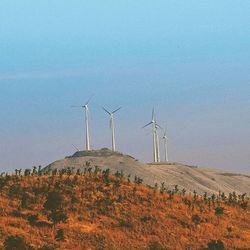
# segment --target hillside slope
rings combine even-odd
[[[112,173],[122,170],[125,175],[137,176],[143,179],[144,183],[153,186],[157,183],[160,185],[163,181],[168,188],[172,188],[177,184],[180,188],[184,188],[191,193],[195,190],[201,194],[205,192],[210,194],[220,192],[229,193],[234,191],[238,193],[246,193],[250,194],[250,176],[246,176],[232,173],[227,173],[223,171],[214,169],[200,168],[178,164],[179,163],[150,165],[144,164],[136,160],[130,156],[118,153],[114,153],[107,149],[100,150],[87,152],[85,151],[75,153],[73,156],[54,162],[44,169],[44,171],[50,171],[57,168],[58,170],[69,167],[71,168],[84,170],[87,165],[92,167],[97,166],[103,169],[109,168]]]
[[[12,249],[25,250],[69,249],[82,250],[88,249],[129,250],[139,249],[146,250],[221,249],[236,249],[247,250],[250,246],[250,215],[249,200],[244,196],[238,197],[234,195],[228,198],[221,196],[211,198],[187,195],[177,190],[170,192],[161,186],[161,190],[147,187],[138,183],[132,183],[122,177],[121,173],[111,177],[108,171],[98,172],[89,172],[83,175],[35,176],[14,176],[0,177],[0,249],[7,246],[6,250]],[[210,248],[218,244],[222,248]],[[18,245],[18,248],[10,248],[14,246]]]

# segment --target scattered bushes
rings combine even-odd
[[[201,223],[202,221],[202,220],[199,215],[195,214],[193,215],[192,216],[192,221],[197,225]]]
[[[218,215],[223,215],[224,213],[224,208],[222,207],[216,207],[215,210],[215,215],[220,216]]]
[[[44,208],[51,211],[56,211],[62,208],[63,202],[63,196],[57,191],[51,191],[53,192],[49,192],[49,194],[48,194],[46,202],[44,204]]]
[[[130,221],[122,219],[120,219],[119,222],[118,226],[119,225],[121,227],[128,228],[132,228],[133,227],[133,223]]]
[[[209,242],[207,248],[203,249],[204,250],[224,250],[225,248],[223,242],[219,240],[213,240]]]
[[[168,250],[162,246],[158,241],[151,241],[149,244],[148,249],[151,250]]]
[[[143,183],[143,179],[137,176],[135,176],[134,181],[134,183],[139,185]]]
[[[54,223],[55,224],[62,222],[66,223],[66,222],[68,218],[68,217],[64,212],[58,211],[53,211],[48,215],[48,219]]]
[[[64,234],[64,230],[63,229],[59,229],[58,231],[57,229],[56,236],[55,237],[56,241],[63,241],[65,238]]]
[[[23,237],[16,235],[11,235],[7,237],[4,242],[4,250],[33,250],[35,249],[28,244],[27,244]]]
[[[33,226],[36,225],[38,218],[38,214],[33,214],[35,215],[29,215],[27,218],[27,219],[29,222],[29,224]]]
[[[50,211],[50,212],[47,217],[50,220],[55,224],[61,222],[66,222],[68,218],[66,214],[63,211],[63,198],[62,194],[57,191],[51,191],[53,192],[49,192],[46,202],[44,203],[44,207],[45,209]]]
[[[45,245],[42,247],[37,250],[56,250],[56,247],[49,245],[45,244],[47,245]]]
[[[106,185],[109,185],[110,183],[110,169],[107,169],[103,171],[102,174]]]
[[[8,197],[11,199],[16,199],[14,198],[21,199],[22,195],[23,195],[23,191],[22,188],[19,183],[17,183],[9,187]]]
[[[146,222],[150,221],[157,222],[157,218],[156,220],[155,216],[149,215],[147,216],[142,216],[140,219],[141,222]]]

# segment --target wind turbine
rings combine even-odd
[[[162,161],[160,159],[160,145],[159,136],[158,129],[161,128],[157,123],[155,124],[156,130],[155,129],[156,137],[156,146],[157,158],[157,162],[158,162]]]
[[[163,135],[164,144],[165,158],[165,162],[169,162],[168,153],[168,146],[167,148],[168,144],[167,146],[168,141],[167,134],[167,129],[165,129],[164,136]]]
[[[160,155],[160,147],[159,134],[158,130],[161,129],[162,129],[160,125],[158,124],[156,120],[156,116],[154,112],[155,129],[156,146],[156,162],[159,162],[157,163],[161,162]]]
[[[144,126],[142,127],[144,128],[150,125],[152,125],[152,129],[153,141],[153,160],[154,162],[158,162],[159,150],[158,151],[159,147],[158,145],[157,147],[157,145],[159,141],[158,139],[157,141],[157,126],[155,118],[155,113],[153,108],[152,114],[152,118],[151,122],[150,122]]]
[[[111,112],[106,109],[103,106],[103,110],[109,115],[110,115],[110,127],[112,131],[112,151],[116,151],[115,135],[114,119],[114,114],[121,109],[121,107]]]
[[[90,151],[90,140],[89,125],[89,109],[88,105],[90,101],[92,98],[92,97],[82,106],[70,106],[73,108],[82,108],[84,109],[85,117],[85,121],[86,137],[86,151]]]

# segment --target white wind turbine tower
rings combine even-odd
[[[88,105],[92,97],[82,106],[72,106],[70,107],[77,108],[82,108],[84,109],[85,117],[85,121],[86,137],[86,151],[90,151],[90,140],[89,125],[89,109]]]
[[[160,146],[159,133],[159,129],[162,129],[160,125],[157,123],[156,118],[155,111],[154,113],[155,129],[156,146],[156,162],[160,163],[159,162],[161,161],[160,156]]]
[[[103,110],[109,115],[110,115],[110,127],[112,131],[112,151],[116,151],[116,147],[115,134],[114,118],[114,114],[119,110],[121,109],[121,107],[111,112],[106,109],[103,106]]]
[[[152,114],[152,118],[151,122],[150,122],[143,127],[144,128],[150,125],[152,125],[153,144],[153,160],[155,163],[158,162],[159,158],[159,140],[157,131],[157,127],[158,125],[156,124],[155,115],[154,109],[153,108]]]
[[[168,144],[167,129],[165,129],[164,136],[163,135],[164,144],[165,158],[165,162],[169,162],[168,153],[168,145],[166,144]]]
[[[159,136],[158,129],[161,128],[157,123],[155,124],[156,130],[155,128],[156,138],[156,146],[157,158],[157,162],[158,162],[162,161],[160,159],[160,145]],[[156,119],[155,120],[156,122]]]

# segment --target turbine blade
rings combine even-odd
[[[93,97],[95,95],[91,95],[91,96],[85,104],[85,106],[89,104],[89,103]]]
[[[112,114],[108,111],[108,110],[103,107],[102,107],[104,111],[110,115]]]
[[[156,119],[155,118],[155,111],[153,107],[152,112],[152,120]]]
[[[157,122],[156,124],[156,128],[158,128],[163,129]]]
[[[164,136],[168,135],[167,134],[167,129],[165,128],[164,132]]]
[[[72,145],[77,151],[81,151],[73,144]]]
[[[144,128],[152,124],[152,122],[149,123],[142,127],[143,128]]]
[[[84,106],[76,106],[72,105],[71,108],[82,108]]]
[[[112,114],[113,114],[120,110],[122,107],[119,107],[119,108],[113,111]]]

